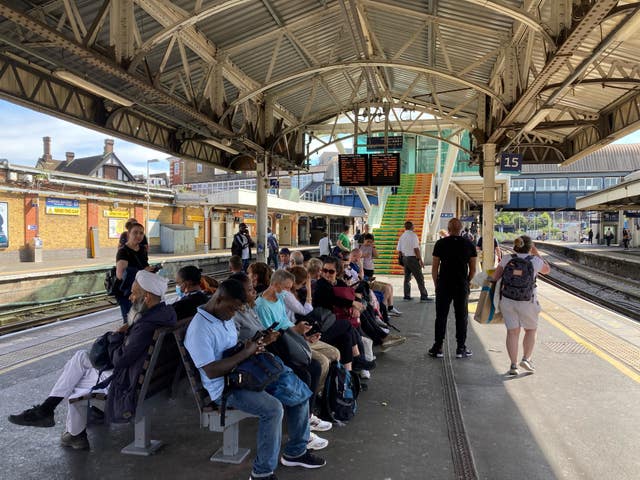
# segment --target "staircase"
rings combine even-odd
[[[404,231],[404,221],[411,221],[414,225],[414,231],[420,240],[422,233],[425,209],[430,200],[432,174],[402,174],[397,194],[388,197],[380,227],[373,230],[378,257],[375,261],[375,272],[381,274],[404,274],[404,268],[398,264],[398,253],[396,249],[398,239]]]

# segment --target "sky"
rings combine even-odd
[[[169,155],[99,132],[82,127],[33,110],[0,100],[0,158],[6,158],[10,163],[33,167],[43,152],[42,137],[49,136],[52,140],[52,155],[54,159],[65,159],[65,152],[74,152],[76,157],[84,157],[97,155],[103,152],[105,138],[115,138],[114,151],[118,157],[133,174],[146,174],[146,161],[150,159],[166,159]],[[169,168],[168,160],[150,164],[150,172],[168,172]],[[615,143],[640,143],[640,129]]]

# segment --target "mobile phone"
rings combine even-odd
[[[276,320],[275,322],[264,330],[264,333],[267,333],[275,330],[279,324],[278,320],[277,322]]]

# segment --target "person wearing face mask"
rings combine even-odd
[[[55,426],[54,413],[57,406],[65,399],[77,398],[90,392],[97,383],[111,377],[108,389],[106,417],[113,422],[126,422],[135,410],[135,395],[137,382],[147,355],[147,351],[152,342],[156,328],[176,326],[176,316],[175,311],[164,303],[163,297],[167,287],[167,280],[151,272],[141,270],[136,275],[131,288],[131,307],[128,313],[128,322],[119,329],[108,336],[110,358],[114,367],[113,371],[98,372],[91,364],[87,350],[77,351],[65,365],[62,372],[46,400],[42,403],[8,418],[11,423],[24,426],[41,427],[51,427]],[[88,450],[90,446],[86,431],[88,408],[69,402],[67,414],[66,428],[61,438],[61,445],[80,450]],[[93,392],[104,393],[104,388]],[[122,408],[128,409],[125,416]]]
[[[196,313],[197,307],[206,303],[211,296],[202,290],[201,283],[201,270],[192,264],[181,268],[176,275],[176,292],[178,300],[171,305],[176,312],[177,318],[180,319],[191,317]]]

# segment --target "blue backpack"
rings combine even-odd
[[[512,254],[512,257],[504,268],[502,279],[501,296],[518,301],[532,301],[535,285],[535,273],[533,265],[531,261],[533,257],[530,255],[524,258],[520,257],[516,254]]]
[[[339,424],[344,424],[353,418],[357,409],[357,398],[360,392],[360,383],[358,375],[353,375],[339,362],[333,362],[330,367],[323,394],[322,417],[332,422]]]

